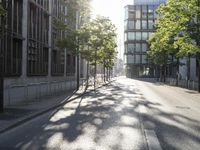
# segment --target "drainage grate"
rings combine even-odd
[[[176,108],[181,109],[190,109],[190,107],[184,106],[176,106]]]

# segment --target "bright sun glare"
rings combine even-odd
[[[120,56],[124,52],[121,52],[123,44],[123,36],[124,18],[124,6],[128,5],[129,4],[133,4],[133,0],[92,0],[91,6],[92,8],[92,17],[95,17],[97,15],[106,16],[104,17],[109,17],[113,23],[114,23],[117,28],[118,42],[118,47],[119,57],[121,58],[124,56]]]

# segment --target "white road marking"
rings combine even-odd
[[[161,146],[158,139],[156,134],[154,130],[145,130],[146,137],[149,150],[162,150]]]

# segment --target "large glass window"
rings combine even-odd
[[[147,51],[148,47],[146,43],[143,43],[142,46],[142,51],[145,52]]]
[[[128,52],[134,52],[135,48],[135,44],[128,44]]]
[[[136,40],[141,40],[141,32],[136,32]]]
[[[142,55],[135,55],[135,61],[137,64],[142,62],[140,60],[141,56]]]
[[[136,43],[136,52],[141,52],[141,44],[140,43]]]
[[[135,63],[135,60],[134,55],[128,55],[127,57],[127,61],[128,65],[130,63]]]
[[[140,6],[136,6],[136,18],[141,18],[141,7]]]
[[[135,32],[128,32],[128,40],[135,40]]]
[[[141,29],[141,21],[140,20],[136,20],[136,29]]]
[[[153,29],[154,28],[154,24],[153,20],[148,20],[148,25],[149,29]]]
[[[14,32],[21,34],[22,32],[22,14],[23,16],[22,12],[22,8],[23,6],[22,1],[18,0],[15,0],[14,3],[14,11],[13,24],[14,24],[13,28]]]
[[[142,55],[142,64],[146,64],[147,62],[147,56],[146,55]]]
[[[135,9],[133,8],[129,8],[129,18],[134,19],[135,17]]]
[[[146,20],[142,20],[142,29],[147,29],[147,21]]]
[[[145,19],[147,18],[147,6],[142,6],[142,18]]]
[[[135,22],[133,21],[128,21],[128,29],[135,29]]]
[[[148,6],[148,19],[153,19],[154,17],[154,7],[152,6]]]
[[[142,32],[142,40],[147,40],[148,38],[148,33],[146,32]]]

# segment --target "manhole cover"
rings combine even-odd
[[[176,108],[181,109],[190,109],[190,107],[184,106],[176,106]]]

